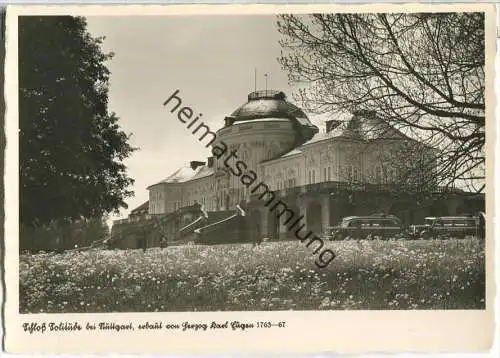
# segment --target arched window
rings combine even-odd
[[[357,166],[352,166],[353,170],[352,175],[354,181],[359,181],[360,179],[359,171]]]
[[[378,164],[375,168],[375,180],[377,183],[381,183],[382,181],[383,171],[381,166],[379,165]]]
[[[395,183],[398,179],[398,174],[396,168],[390,168],[390,172],[391,182]]]
[[[350,182],[354,180],[353,176],[354,168],[353,170],[353,165],[350,164],[345,166],[345,170],[346,180]]]

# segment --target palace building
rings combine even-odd
[[[326,121],[321,130],[311,122],[302,110],[287,100],[284,92],[267,90],[252,92],[245,103],[224,119],[223,127],[217,131],[213,147],[223,144],[228,147],[227,154],[220,158],[212,156],[204,160],[191,161],[189,165],[180,168],[164,179],[149,186],[149,201],[133,210],[128,219],[115,221],[113,231],[119,232],[120,227],[147,220],[157,222],[156,227],[162,227],[168,240],[174,241],[179,238],[179,230],[197,218],[201,207],[212,220],[222,220],[233,212],[238,204],[243,204],[250,212],[259,236],[280,239],[287,236],[286,226],[264,204],[259,192],[255,192],[228,168],[235,167],[236,159],[226,160],[230,152],[236,153],[237,159],[246,164],[239,166],[240,173],[252,170],[261,182],[294,212],[301,215],[308,228],[320,234],[328,233],[328,228],[337,224],[342,217],[375,213],[395,214],[406,224],[421,222],[427,215],[451,215],[473,213],[484,209],[484,196],[465,196],[450,192],[443,196],[436,184],[435,196],[419,195],[418,187],[427,188],[434,186],[436,163],[439,152],[407,136],[378,117],[376,113],[363,111],[354,112],[349,120],[344,122],[333,120]],[[123,239],[123,246],[135,246],[132,242]],[[151,237],[151,246],[158,239]]]

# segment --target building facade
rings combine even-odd
[[[326,232],[344,216],[380,212],[397,215],[407,224],[422,221],[426,215],[452,215],[480,210],[484,203],[476,200],[465,202],[463,196],[448,195],[446,200],[416,197],[412,190],[393,190],[411,184],[411,188],[432,187],[438,154],[435,150],[408,137],[382,120],[373,112],[355,112],[346,123],[333,120],[326,122],[323,130],[312,124],[301,109],[287,101],[284,93],[277,91],[259,91],[248,94],[248,101],[224,119],[224,126],[217,131],[212,147],[227,147],[226,155],[209,157],[206,161],[192,161],[163,180],[148,187],[149,201],[133,211],[129,219],[137,220],[139,212],[150,216],[170,215],[184,208],[199,205],[207,212],[228,212],[243,202],[251,210],[253,220],[258,224],[259,236],[275,238],[286,236],[286,227],[264,203],[250,186],[242,182],[241,175],[234,175],[236,167],[243,174],[253,171],[260,181],[292,210],[302,215],[309,229],[321,234]]]

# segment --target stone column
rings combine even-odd
[[[263,209],[260,209],[261,218],[260,229],[261,227],[261,232],[260,234],[262,238],[267,237],[268,237],[268,217],[269,213],[267,208],[264,207]]]
[[[299,209],[299,216],[303,216],[303,217],[300,221],[292,230],[293,231],[294,231],[303,224],[306,224],[305,229],[307,229],[307,210],[309,202],[307,198],[306,197],[302,197],[297,200],[297,202]]]
[[[283,222],[287,219],[288,215],[286,213],[284,214],[283,214],[279,220],[279,239],[281,240],[286,239],[287,233],[288,232],[287,225],[286,226]]]
[[[322,230],[321,235],[323,235],[328,232],[328,227],[330,227],[330,195],[328,194],[323,194],[320,199],[321,205],[321,226]]]

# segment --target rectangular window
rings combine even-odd
[[[313,170],[312,173],[312,182],[313,184],[316,183],[315,176],[315,170]]]
[[[331,168],[329,165],[328,170],[328,181],[331,181]]]
[[[323,181],[327,181],[327,169],[326,166],[323,170]]]
[[[309,184],[313,183],[311,181],[312,175],[310,170],[308,173],[308,184]]]

